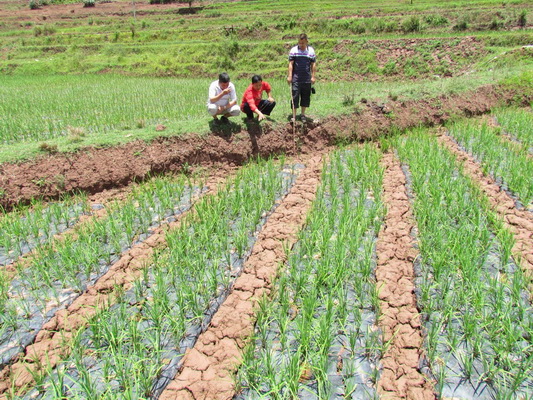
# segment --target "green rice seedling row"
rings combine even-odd
[[[533,113],[529,110],[510,108],[503,108],[493,111],[492,114],[497,122],[507,134],[524,144],[531,155],[533,153]]]
[[[47,378],[43,376],[34,391],[27,397],[51,399],[56,397],[113,399],[122,398],[142,398],[159,393],[174,375],[179,367],[182,356],[186,349],[193,346],[200,332],[207,327],[211,318],[231,289],[233,280],[238,276],[256,238],[256,233],[289,190],[300,166],[282,168],[282,164],[270,161],[252,164],[244,169],[215,196],[204,197],[194,208],[194,212],[186,216],[179,227],[167,233],[168,247],[155,255],[150,266],[146,267],[143,277],[135,283],[132,289],[120,296],[110,308],[103,309],[88,321],[89,327],[76,337],[72,355]]]
[[[379,153],[371,144],[360,149],[334,152],[322,178],[322,182],[305,229],[276,282],[274,299],[264,298],[260,303],[254,338],[244,352],[237,385],[243,390],[237,399],[254,399],[261,398],[284,399],[372,398],[376,396],[374,385],[379,374],[379,359],[383,345],[380,332],[375,326],[379,303],[374,275],[375,262],[374,248],[375,236],[380,226],[383,209],[380,199],[382,172],[379,166]]]
[[[533,359],[532,346],[533,328],[532,307],[529,299],[528,282],[521,269],[510,256],[514,240],[501,221],[490,209],[487,200],[473,182],[462,174],[462,167],[448,151],[438,145],[436,138],[421,130],[396,140],[397,149],[406,171],[412,191],[421,257],[416,266],[416,291],[426,330],[427,364],[423,370],[436,381],[435,387],[439,398],[496,399],[530,398],[533,394]]]
[[[380,358],[386,345],[376,324],[380,316],[378,291],[374,276],[375,256],[374,244],[386,204],[382,204],[380,152],[370,143],[354,150],[333,151],[309,219],[277,280],[271,298],[260,301],[255,332],[243,354],[243,364],[236,379],[237,399],[276,398],[377,398],[376,383],[380,375]],[[66,358],[56,366],[33,371],[34,389],[15,398],[157,398],[181,366],[182,354],[193,345],[231,289],[233,281],[240,273],[262,223],[290,187],[300,165],[283,168],[283,162],[257,161],[246,167],[216,195],[203,198],[166,237],[167,248],[157,251],[132,290],[124,291],[97,312],[77,334]],[[405,166],[413,197],[421,255],[417,264],[416,293],[423,318],[427,359],[421,370],[436,383],[437,396],[485,399],[531,396],[533,361],[531,337],[533,326],[527,280],[511,257],[513,237],[490,209],[479,189],[462,174],[461,166],[426,130],[391,140]],[[177,179],[157,178],[137,187],[125,202],[108,205],[107,216],[75,229],[76,239],[68,237],[37,247],[31,264],[11,280],[3,279],[0,286],[0,350],[2,369],[35,338],[44,323],[95,282],[132,244],[144,240],[155,226],[190,208],[191,199],[204,189],[181,177]]]
[[[151,229],[166,219],[173,220],[174,216],[187,210],[191,204],[191,197],[202,190],[183,177],[177,179],[159,178],[137,187],[126,202],[110,204],[108,215],[76,230],[75,235],[70,235],[37,248],[29,266],[18,271],[18,275],[9,282],[4,279],[1,285],[3,293],[0,299],[0,367],[4,367],[19,351],[32,342],[42,325],[52,317],[58,310],[67,306],[108,270],[111,265],[118,260],[121,254],[128,249],[137,241],[143,240],[150,235]]]
[[[31,207],[24,207],[14,211],[0,215],[0,229],[2,233],[0,237],[0,266],[4,266],[13,262],[19,257],[30,252],[38,246],[52,240],[53,236],[61,233],[75,225],[81,215],[90,213],[90,208],[88,204],[86,195],[82,194],[74,196],[69,196],[60,202],[46,203],[36,201],[32,203]]]
[[[510,192],[519,202],[519,206],[531,209],[533,197],[533,160],[529,154],[527,148],[519,148],[513,143],[503,139],[497,135],[496,129],[490,127],[486,124],[481,124],[477,121],[470,121],[464,120],[450,125],[449,130],[450,135],[454,138],[463,149],[473,155],[476,160],[481,163],[485,173],[491,176],[501,185],[503,189]]]
[[[196,104],[205,104],[208,91],[199,89],[207,84],[200,80],[178,80],[145,79],[132,81],[128,78],[102,77],[91,76],[76,78],[73,84],[72,78],[59,76],[37,81],[29,77],[24,78],[8,79],[2,87],[3,97],[10,100],[0,104],[0,142],[7,145],[16,142],[42,141],[62,136],[74,141],[98,133],[104,133],[114,130],[141,128],[146,125],[155,126],[179,115],[179,120],[195,114]],[[94,99],[101,99],[96,104]],[[49,91],[50,86],[55,89]]]

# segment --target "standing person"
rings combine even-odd
[[[271,95],[271,85],[265,81],[263,81],[261,75],[254,75],[252,78],[252,82],[245,91],[242,98],[241,109],[243,112],[247,114],[248,121],[252,121],[254,117],[254,113],[258,115],[258,121],[263,120],[268,115],[270,115],[276,104],[275,100]],[[266,100],[262,98],[262,94],[264,90],[269,98]]]
[[[291,89],[293,101],[293,122],[296,118],[296,109],[301,105],[301,121],[306,122],[306,117],[305,113],[310,104],[312,86],[315,82],[316,64],[316,56],[313,47],[308,45],[308,38],[306,34],[302,33],[299,37],[298,44],[291,49],[289,55],[288,75],[287,80],[290,85],[292,84]]]
[[[209,88],[207,107],[209,113],[213,118],[215,124],[225,123],[229,122],[228,117],[233,116],[238,116],[240,113],[240,109],[237,103],[237,98],[234,85],[230,81],[230,77],[226,72],[220,74],[218,80],[212,82]],[[218,117],[219,115],[222,115],[219,121]]]

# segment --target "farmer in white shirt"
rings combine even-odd
[[[212,82],[209,88],[209,92],[207,104],[208,113],[214,118],[214,124],[229,123],[228,117],[233,116],[238,116],[240,113],[240,108],[237,104],[237,98],[234,85],[230,81],[230,77],[226,72],[220,74],[218,80]],[[217,117],[221,115],[220,119]]]

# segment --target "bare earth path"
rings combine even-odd
[[[387,400],[398,399],[431,400],[435,398],[432,385],[418,369],[420,359],[423,354],[423,340],[420,317],[416,305],[413,261],[419,253],[413,248],[411,233],[414,226],[414,221],[406,189],[406,178],[396,157],[391,152],[383,156],[382,164],[385,169],[383,186],[384,190],[383,199],[387,207],[387,212],[383,226],[379,233],[376,247],[377,257],[376,278],[379,291],[381,314],[379,325],[384,333],[384,341],[390,343],[382,359],[383,370],[378,383],[378,390],[382,399]]]

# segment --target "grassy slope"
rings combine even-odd
[[[204,106],[208,83],[222,70],[229,71],[241,94],[252,73],[262,73],[273,85],[279,105],[273,117],[274,123],[287,121],[289,98],[285,78],[288,51],[298,33],[306,31],[317,50],[319,59],[317,94],[313,100],[312,111],[317,117],[350,112],[361,98],[375,99],[390,96],[416,98],[466,90],[521,74],[531,68],[531,52],[520,47],[533,41],[531,29],[519,29],[520,16],[532,14],[533,6],[528,1],[447,1],[364,2],[311,0],[303,7],[295,1],[204,2],[205,9],[194,15],[175,15],[176,8],[155,7],[138,12],[134,20],[129,11],[120,15],[97,15],[106,4],[97,4],[91,14],[82,14],[79,2],[75,13],[66,12],[62,17],[37,20],[23,0],[9,0],[1,7],[20,10],[19,15],[0,16],[0,70],[3,74],[0,96],[8,100],[0,105],[0,136],[4,141],[0,155],[0,162],[32,157],[39,153],[38,144],[44,140],[66,152],[87,145],[110,145],[137,138],[148,139],[161,135],[153,129],[157,123],[168,127],[162,134],[174,135],[189,132],[208,133]],[[149,78],[141,78],[108,76],[110,72]],[[425,39],[423,43],[410,43],[412,38]],[[80,73],[99,73],[94,76],[79,76]]]

